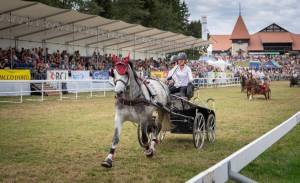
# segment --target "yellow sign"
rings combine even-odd
[[[30,74],[30,70],[2,70],[4,69],[0,70],[0,80],[28,80],[32,79],[29,77],[31,76]]]
[[[160,79],[165,78],[166,78],[168,73],[169,72],[157,71],[151,71],[151,77],[154,78],[162,78]]]

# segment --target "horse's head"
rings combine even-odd
[[[124,94],[127,88],[130,84],[129,73],[129,56],[122,59],[118,58],[117,56],[113,55],[112,60],[114,64],[114,66],[111,70],[110,72],[110,76],[114,78],[115,88],[115,92],[117,95],[121,95]]]

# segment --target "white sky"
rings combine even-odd
[[[271,24],[275,23],[291,32],[300,34],[300,0],[232,0],[185,0],[188,6],[190,14],[190,20],[197,20],[201,19],[201,16],[207,16],[208,25],[208,29],[210,34],[231,34],[239,13],[239,2],[241,3],[242,15],[245,23],[247,27],[250,34],[257,32]]]

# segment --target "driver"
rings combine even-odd
[[[167,80],[174,80],[174,84],[173,86],[169,86],[169,89],[171,94],[173,93],[180,92],[182,96],[186,96],[187,88],[187,87],[193,80],[192,72],[189,66],[186,65],[187,57],[186,53],[182,52],[177,55],[177,65],[169,71]]]

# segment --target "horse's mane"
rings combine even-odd
[[[140,85],[140,83],[138,81],[138,76],[136,72],[133,64],[132,61],[129,61],[129,65],[132,71],[134,78],[138,85]]]

